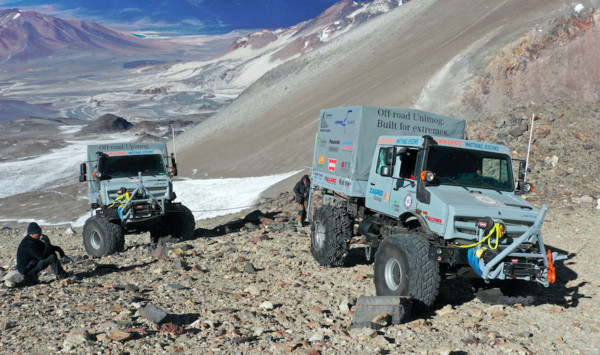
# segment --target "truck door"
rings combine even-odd
[[[366,207],[384,214],[389,214],[390,200],[390,194],[393,182],[392,174],[393,170],[393,157],[394,147],[378,147],[376,154],[373,158],[369,180],[368,191],[366,191]]]
[[[415,174],[418,149],[403,147],[396,147],[396,153],[393,174],[393,184],[390,195],[390,214],[396,217],[408,210],[414,209],[416,201],[415,195],[416,191],[416,187]]]

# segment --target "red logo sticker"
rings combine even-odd
[[[330,158],[328,163],[328,167],[329,171],[335,171],[336,169],[337,160],[336,159],[332,159]]]

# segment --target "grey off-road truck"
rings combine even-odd
[[[412,296],[417,305],[430,307],[437,297],[441,279],[466,275],[484,285],[497,285],[506,297],[517,302],[527,300],[554,281],[555,275],[553,262],[567,257],[548,250],[543,243],[541,228],[547,209],[545,205],[539,210],[518,196],[532,188],[525,180],[525,161],[513,162],[510,151],[506,146],[465,140],[465,121],[417,110],[366,106],[356,106],[321,110],[312,167],[313,187],[322,191],[323,203],[312,216],[311,235],[311,253],[320,265],[330,267],[343,265],[348,256],[351,243],[364,243],[367,260],[374,260],[374,281],[377,295]],[[518,179],[512,174],[517,170]]]
[[[86,220],[83,230],[83,241],[86,252],[93,257],[108,255],[125,250],[125,233],[138,233],[150,231],[151,243],[158,243],[161,237],[170,237],[177,240],[193,237],[195,222],[192,212],[181,203],[173,202],[176,198],[171,177],[178,173],[174,156],[169,160],[166,143],[110,143],[87,146],[87,161],[81,164],[79,180],[88,183],[91,217]]]

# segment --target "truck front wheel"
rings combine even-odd
[[[123,251],[125,246],[124,231],[121,225],[109,221],[106,219],[95,216],[86,220],[83,230],[83,240],[85,249],[88,254],[93,257],[99,257],[112,254]]]
[[[167,218],[171,226],[171,234],[173,238],[180,240],[189,240],[193,238],[195,229],[195,219],[191,211],[186,206],[182,205],[178,205],[173,212],[167,214]]]
[[[429,242],[423,238],[416,235],[393,235],[384,239],[379,246],[375,256],[374,271],[374,280],[377,296],[411,296],[415,302],[415,306],[425,308],[432,306],[439,291],[440,279],[438,263],[429,256]]]
[[[348,242],[352,237],[352,224],[348,215],[343,208],[330,205],[325,205],[317,209],[314,217],[311,232],[311,252],[316,261],[322,266],[330,267],[343,266],[345,258],[348,253]]]
[[[191,211],[185,206],[181,204],[175,204],[166,211],[165,215],[160,218],[155,226],[150,230],[151,242],[155,244],[158,243],[161,238],[167,238],[167,240],[176,241],[189,240],[193,238],[195,229],[195,220]]]

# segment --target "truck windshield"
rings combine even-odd
[[[105,156],[103,157],[101,174],[103,179],[126,177],[137,177],[139,171],[145,176],[162,175],[166,174],[165,168],[163,162],[162,156],[158,154],[153,154],[151,155],[138,155],[116,156]]]
[[[435,173],[437,183],[441,185],[456,185],[469,187],[489,189],[505,191],[512,191],[514,185],[509,157],[507,155],[483,151],[462,149],[442,146],[434,146],[430,148],[426,169]]]

